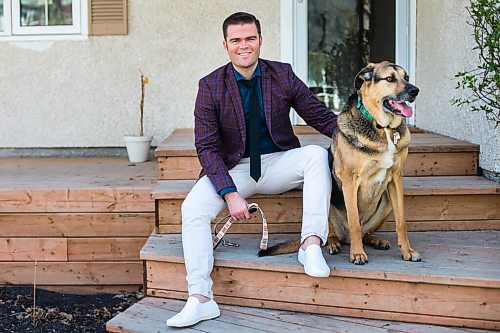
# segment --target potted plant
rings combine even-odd
[[[141,70],[141,90],[140,113],[140,127],[139,136],[135,135],[125,135],[124,138],[126,145],[128,156],[130,162],[144,162],[148,160],[148,158],[152,137],[151,135],[144,135],[144,104],[145,88],[149,81],[148,77],[144,75]]]

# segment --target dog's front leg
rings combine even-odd
[[[388,185],[388,191],[392,206],[396,223],[396,229],[399,246],[404,260],[409,261],[420,261],[421,257],[419,253],[411,248],[408,237],[407,230],[407,225],[405,217],[404,207],[403,181],[401,172],[399,172],[393,176],[393,180]]]
[[[361,227],[359,217],[357,192],[359,187],[358,180],[360,179],[354,175],[349,175],[346,179],[342,179],[342,186],[346,207],[349,230],[350,246],[350,262],[359,265],[363,265],[368,262],[368,257],[363,248]]]

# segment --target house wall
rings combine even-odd
[[[248,11],[257,16],[261,22],[264,41],[261,56],[271,59],[280,59],[280,14],[279,1],[258,0],[254,1],[216,0],[212,1],[156,0],[129,0],[129,34],[125,36],[108,36],[90,37],[84,41],[29,42],[0,42],[0,148],[69,147],[114,147],[123,145],[123,134],[139,134],[140,68],[150,79],[150,84],[146,87],[145,108],[145,127],[147,132],[154,134],[154,145],[159,144],[175,127],[191,127],[195,124],[192,114],[199,79],[229,60],[222,46],[222,22],[229,15],[237,11]]]
[[[466,24],[469,17],[465,7],[470,2],[467,0],[417,0],[417,26],[416,82],[420,89],[416,113],[416,125],[424,129],[480,145],[480,167],[494,173],[500,173],[500,126],[495,129],[494,122],[488,121],[483,113],[473,113],[467,108],[452,106],[450,101],[453,97],[466,96],[462,91],[454,89],[457,81],[453,76],[459,71],[475,68],[478,60],[477,52],[471,50],[475,46],[472,34],[472,27]]]

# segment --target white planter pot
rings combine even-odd
[[[124,138],[129,159],[130,162],[144,162],[148,160],[149,151],[152,139],[152,136],[148,135],[141,136],[125,135]]]

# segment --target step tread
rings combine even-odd
[[[325,254],[325,258],[332,269],[331,276],[369,278],[373,279],[458,285],[471,285],[492,288],[500,288],[500,258],[497,254],[500,250],[500,231],[460,231],[456,232],[417,232],[409,233],[413,248],[419,251],[423,258],[420,263],[402,261],[394,233],[377,233],[393,245],[390,250],[384,251],[365,247],[370,262],[363,266],[354,265],[348,262],[349,245],[344,245],[341,254],[334,256]],[[303,273],[303,267],[297,262],[296,253],[262,258],[257,257],[260,235],[245,235],[228,233],[226,237],[229,241],[238,243],[240,247],[220,247],[215,250],[215,266],[230,268],[237,268],[296,273]],[[177,263],[183,263],[181,235],[152,234],[141,251],[141,259]],[[289,234],[270,235],[270,245],[298,236]]]
[[[182,329],[182,332],[196,332],[217,333],[222,331],[231,332],[273,332],[280,333],[285,331],[296,332],[363,332],[368,331],[376,333],[397,332],[410,332],[423,331],[431,333],[436,332],[469,332],[465,329],[455,329],[432,325],[407,323],[382,320],[363,319],[277,310],[219,304],[221,316],[213,320],[201,322],[195,326]],[[108,321],[106,327],[109,332],[147,333],[152,332],[178,332],[179,329],[167,327],[165,323],[167,319],[180,311],[185,304],[185,300],[179,300],[151,297],[145,297],[122,313]],[[482,330],[475,332],[487,332]]]
[[[412,138],[408,151],[417,153],[446,152],[479,152],[479,145],[470,143],[434,133],[422,132],[412,133]],[[194,130],[191,128],[183,128],[179,129],[175,129],[157,148],[155,152],[156,157],[175,156],[196,156],[194,144]],[[297,136],[302,145],[316,144],[325,147],[330,146],[330,138],[319,134],[305,132],[305,133],[298,132]]]
[[[500,194],[500,184],[480,176],[434,176],[432,177],[404,177],[404,191],[405,195],[443,195],[476,194]],[[183,199],[197,180],[160,180],[151,193],[153,199]],[[280,195],[280,197],[302,197],[302,191],[289,191]],[[258,194],[253,198],[266,198],[275,196],[277,195],[266,195]]]

